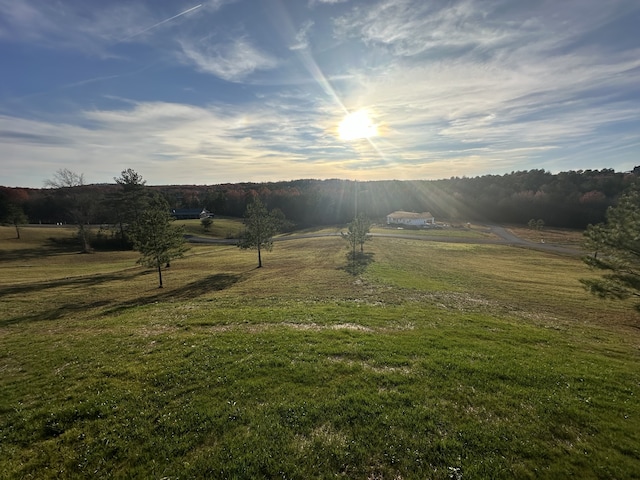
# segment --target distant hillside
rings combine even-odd
[[[352,219],[356,209],[367,214],[370,218],[382,220],[386,214],[396,210],[421,212],[429,211],[438,219],[526,224],[530,219],[542,219],[548,226],[582,228],[589,224],[603,221],[606,210],[628,186],[638,181],[640,168],[635,168],[633,172],[616,172],[612,169],[573,171],[552,174],[544,170],[519,171],[503,175],[489,175],[472,178],[454,178],[429,181],[383,181],[319,180],[307,179],[282,182],[225,184],[204,186],[183,185],[146,187],[162,194],[169,201],[171,208],[206,208],[217,215],[238,217],[243,215],[248,200],[258,195],[268,207],[281,209],[287,218],[299,225],[320,225],[345,223]],[[0,218],[9,202],[21,206],[32,222],[53,223],[67,220],[62,200],[50,189],[36,189],[0,187]],[[109,204],[109,197],[120,187],[105,184],[80,187],[95,199],[93,223],[108,223],[112,221],[113,209]]]

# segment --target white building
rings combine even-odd
[[[435,225],[435,219],[431,213],[427,212],[419,213],[401,211],[397,211],[387,215],[386,220],[388,225],[401,225],[418,226]]]

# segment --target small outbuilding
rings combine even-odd
[[[415,226],[419,227],[431,225],[435,225],[435,219],[431,213],[427,212],[420,213],[401,211],[397,211],[387,215],[386,217],[387,225]]]

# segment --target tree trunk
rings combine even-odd
[[[259,245],[258,244],[258,249],[257,247],[258,253],[258,259],[259,263],[258,268],[260,268],[262,267],[261,254],[261,249]]]
[[[86,229],[85,229],[83,224],[79,224],[79,234],[82,245],[82,253],[89,253],[91,252],[91,248],[88,241]]]
[[[157,266],[159,278],[159,288],[163,288],[162,273],[161,267],[161,263],[158,259],[157,264]]]
[[[19,226],[16,223],[15,226],[17,238],[18,239],[22,238],[20,236]]]
[[[121,247],[124,249],[126,245],[125,242],[124,226],[122,221],[119,222],[120,234],[120,239]]]

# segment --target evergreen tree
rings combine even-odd
[[[209,217],[208,216],[206,217],[201,219],[201,224],[205,232],[209,232],[213,223],[213,220]]]
[[[583,259],[591,267],[606,271],[599,279],[584,279],[580,281],[590,292],[603,298],[624,299],[635,297],[640,297],[640,188],[635,186],[622,196],[616,206],[608,208],[605,224],[590,225],[585,232],[584,248],[591,253]],[[640,304],[636,304],[636,309],[640,310]]]
[[[172,259],[182,257],[188,248],[185,244],[183,227],[172,225],[173,219],[170,213],[168,203],[159,195],[152,197],[147,208],[141,212],[138,222],[131,231],[134,244],[134,249],[141,253],[141,258],[137,261],[145,266],[157,268],[159,279],[159,288],[163,288],[162,271],[162,264],[168,264]]]
[[[111,200],[115,209],[115,218],[120,239],[122,244],[125,245],[130,241],[127,231],[134,229],[147,205],[149,197],[145,187],[146,182],[141,175],[131,169],[126,169],[121,172],[121,176],[114,179],[120,187],[119,191],[115,195]]]

